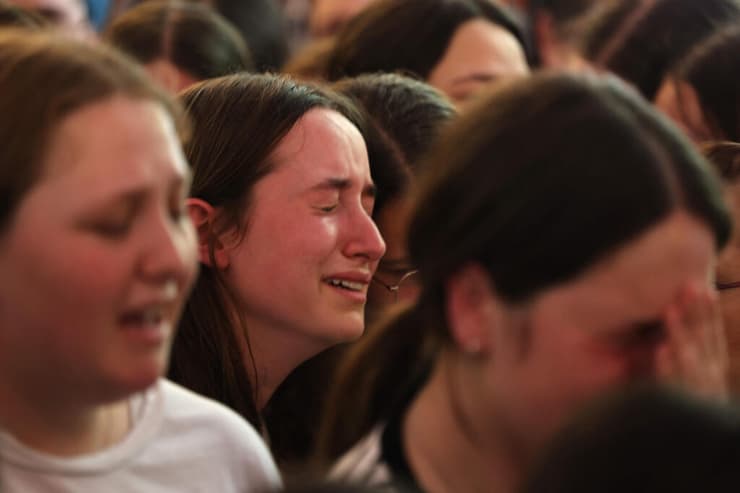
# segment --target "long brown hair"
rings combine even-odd
[[[203,82],[188,89],[180,96],[193,122],[192,138],[185,143],[185,152],[193,171],[192,197],[202,199],[220,211],[208,234],[209,252],[213,258],[216,237],[230,230],[242,238],[248,226],[243,219],[248,212],[255,184],[273,170],[270,156],[280,142],[301,117],[313,108],[325,108],[339,112],[365,133],[364,117],[350,101],[333,92],[275,75],[239,74]],[[233,321],[237,298],[218,269],[202,264],[201,272],[189,299],[173,346],[169,378],[199,393],[219,401],[232,408],[257,427],[261,426],[260,413],[256,406],[256,382],[250,381],[246,365],[254,365],[247,328],[243,320]],[[246,342],[248,362],[243,358],[241,340]]]

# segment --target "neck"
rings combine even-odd
[[[26,383],[21,390],[0,385],[0,426],[17,440],[26,446],[37,451],[60,457],[67,457],[95,453],[120,442],[127,435],[130,425],[130,419],[127,400],[97,405],[80,405],[56,394],[45,393],[42,400],[23,391],[32,386]]]
[[[294,369],[302,363],[328,347],[328,345],[319,341],[310,339],[289,329],[277,327],[267,327],[247,318],[246,322],[251,348],[251,356],[242,337],[238,339],[244,343],[242,349],[246,368],[251,382],[255,385],[257,397],[257,408],[261,413],[276,390]]]
[[[465,404],[461,398],[459,382],[450,380],[454,368],[449,359],[443,357],[438,363],[428,381],[410,407],[403,426],[403,441],[410,466],[423,490],[432,493],[450,493],[463,491],[472,493],[483,492],[509,493],[515,491],[519,484],[521,471],[506,451],[503,441],[477,433],[476,426],[465,411]],[[430,433],[429,423],[435,423],[434,433]]]

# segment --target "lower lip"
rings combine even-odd
[[[154,325],[121,324],[121,328],[127,339],[134,343],[149,346],[158,346],[164,343],[170,331],[168,323],[163,321],[158,324]]]
[[[359,303],[365,303],[367,298],[365,290],[361,291],[353,291],[332,285],[327,283],[327,286],[339,294],[349,299]]]

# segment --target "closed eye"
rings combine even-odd
[[[82,226],[89,231],[107,240],[117,241],[125,238],[130,231],[140,210],[141,203],[137,196],[132,196],[130,199],[116,204],[111,208],[83,221]]]
[[[91,225],[91,229],[97,234],[108,239],[116,240],[124,238],[127,235],[131,228],[132,221],[128,219],[124,221],[106,222],[95,223]]]

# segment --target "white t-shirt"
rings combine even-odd
[[[346,452],[336,461],[329,472],[328,479],[336,482],[387,488],[390,491],[395,491],[393,474],[390,467],[383,457],[382,444],[384,428],[382,425],[376,427],[353,447]]]
[[[0,492],[88,493],[113,492],[141,492],[150,493],[181,492],[256,493],[278,489],[281,485],[279,474],[272,458],[261,438],[247,422],[226,407],[165,380],[160,380],[153,387],[131,399],[132,429],[120,443],[98,453],[70,458],[61,458],[31,450],[0,429]]]

